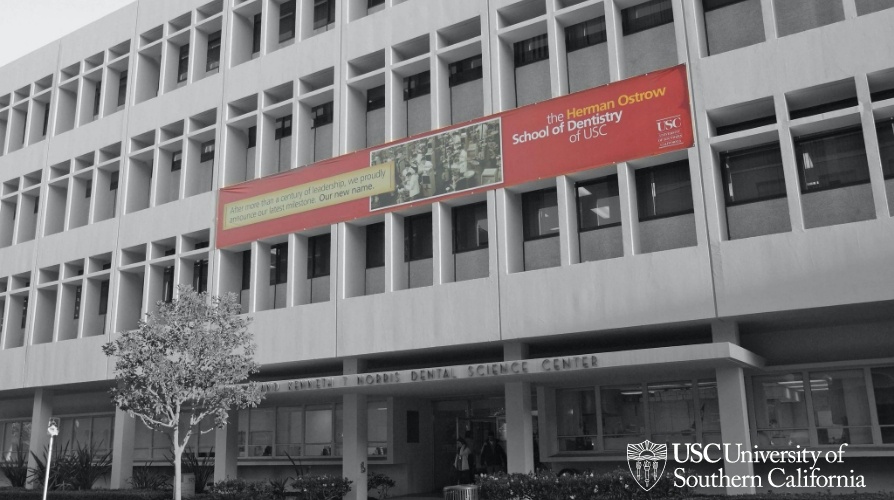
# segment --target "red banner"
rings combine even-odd
[[[693,136],[686,68],[682,65],[512,110],[313,164],[305,167],[222,189],[219,196],[217,248],[355,219],[403,207],[422,205],[483,191],[586,170],[691,147]]]

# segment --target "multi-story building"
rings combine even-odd
[[[260,407],[233,413],[230,426],[194,439],[194,453],[215,455],[215,477],[270,478],[291,474],[287,453],[319,472],[342,474],[362,486],[367,467],[397,479],[397,494],[433,491],[449,482],[456,437],[497,435],[508,452],[508,471],[626,468],[628,443],[735,443],[766,450],[845,450],[842,463],[820,464],[824,474],[864,475],[868,489],[890,489],[894,439],[894,39],[894,1],[882,0],[140,0],[0,69],[0,445],[6,459],[19,448],[43,449],[48,418],[61,419],[61,442],[94,444],[114,452],[110,487],[125,487],[134,466],[164,463],[167,442],[112,406],[108,396],[114,369],[99,347],[177,293],[178,283],[216,294],[238,293],[252,324],[268,395]],[[767,490],[770,465],[725,460],[725,475],[761,475],[765,483],[729,491]],[[371,191],[364,198],[332,189],[352,179]],[[672,90],[646,98],[642,87],[655,83]],[[685,465],[709,475],[720,464]]]

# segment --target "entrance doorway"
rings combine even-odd
[[[456,444],[457,438],[464,438],[470,445],[475,468],[479,465],[478,458],[483,444],[489,433],[493,433],[505,451],[506,420],[505,415],[504,398],[500,397],[491,398],[436,401],[434,405],[434,453],[433,462],[435,487],[439,491],[445,486],[456,484],[456,478],[453,466],[457,451]]]

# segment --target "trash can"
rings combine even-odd
[[[456,486],[449,486],[444,488],[444,500],[478,500],[479,496],[478,491],[479,489],[477,485],[458,485]]]

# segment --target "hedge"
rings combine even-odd
[[[88,490],[84,491],[49,491],[47,499],[58,500],[169,500],[172,496],[171,492],[123,490]],[[27,490],[19,488],[0,488],[0,500],[42,500],[42,489]]]

